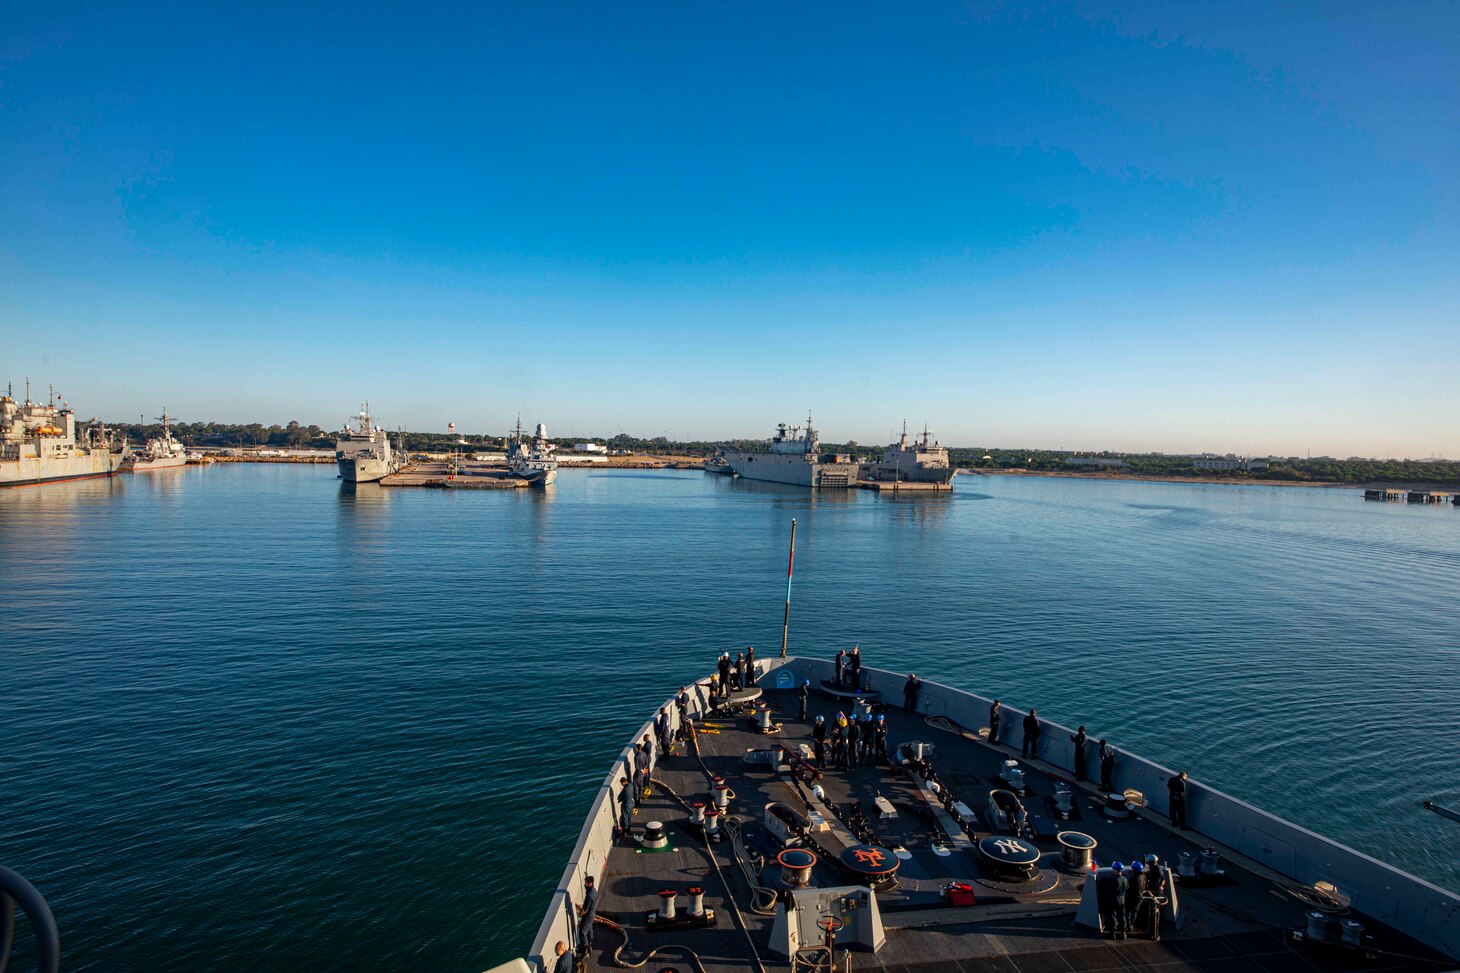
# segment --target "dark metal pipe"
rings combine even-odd
[[[1442,806],[1430,801],[1425,801],[1421,803],[1424,808],[1449,819],[1453,821],[1460,822],[1460,811],[1456,811]]]
[[[27,913],[37,941],[37,973],[58,973],[60,964],[59,932],[50,909],[38,890],[19,874],[0,865],[0,898],[5,899],[5,949],[0,952],[0,973],[8,962],[10,942],[13,938],[14,910],[16,904]]]

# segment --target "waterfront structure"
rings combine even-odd
[[[1203,454],[1193,459],[1193,469],[1207,471],[1234,471],[1239,470],[1249,472],[1263,471],[1269,468],[1269,460],[1247,457],[1241,457],[1231,454],[1220,456],[1213,454]]]
[[[337,441],[335,454],[340,477],[347,482],[363,483],[376,482],[399,470],[402,464],[402,454],[392,448],[388,435],[384,429],[374,423],[367,402],[362,404],[360,413],[355,417],[358,425],[353,429],[347,422]]]
[[[162,424],[162,437],[149,439],[141,449],[130,453],[121,464],[122,472],[145,472],[185,466],[189,459],[186,447],[172,436],[169,425],[170,420],[164,407],[163,414],[159,419]]]
[[[778,424],[776,433],[765,449],[747,449],[731,446],[721,447],[722,455],[733,473],[746,479],[815,488],[849,488],[855,486],[858,476],[858,465],[850,456],[839,454],[821,455],[818,435],[809,415],[805,427]]]
[[[115,475],[128,452],[125,443],[119,450],[112,450],[112,438],[105,425],[93,418],[79,433],[74,411],[64,402],[57,406],[53,389],[47,405],[31,402],[28,381],[24,403],[17,402],[10,388],[0,399],[0,487],[24,486]]]
[[[545,424],[539,423],[531,440],[525,438],[519,416],[514,433],[508,437],[507,462],[510,472],[516,477],[526,481],[533,486],[546,487],[555,481],[558,465],[555,455],[555,446],[548,439]]]
[[[583,453],[596,454],[606,456],[608,453],[608,446],[591,442],[573,444],[572,450],[576,453]]]
[[[866,482],[921,485],[950,489],[957,469],[950,464],[948,450],[933,440],[926,426],[920,438],[915,438],[910,443],[905,426],[899,441],[887,447],[881,458],[860,464],[859,479]]]
[[[1119,459],[1111,457],[1076,456],[1064,458],[1063,462],[1069,465],[1085,467],[1116,469],[1129,469],[1129,464]]]

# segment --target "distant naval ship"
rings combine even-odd
[[[149,439],[142,449],[131,453],[123,460],[121,468],[123,472],[144,472],[186,466],[188,459],[186,447],[172,436],[169,427],[169,418],[164,408],[160,421],[162,425],[162,437]]]
[[[735,474],[746,479],[817,488],[848,488],[856,485],[858,477],[858,465],[850,456],[842,454],[821,454],[818,434],[809,415],[805,427],[780,424],[766,449],[746,449],[730,446],[722,447],[722,453],[726,463]]]
[[[534,437],[530,440],[525,438],[519,417],[514,434],[508,436],[507,462],[510,472],[519,479],[527,481],[530,486],[546,487],[554,482],[557,474],[558,463],[554,454],[555,446],[548,441],[546,426],[542,422],[537,425]]]
[[[358,425],[354,430],[347,424],[337,440],[336,455],[340,476],[344,481],[359,483],[375,482],[399,470],[402,460],[401,455],[393,451],[386,431],[373,422],[367,401],[356,418]]]
[[[956,469],[949,461],[948,449],[933,441],[926,425],[921,437],[909,442],[905,424],[900,440],[887,448],[881,459],[862,464],[859,475],[863,481],[885,483],[930,484],[937,488],[951,488]]]
[[[80,441],[74,411],[63,402],[57,407],[53,389],[49,404],[43,405],[31,401],[28,381],[24,403],[18,403],[9,389],[0,399],[0,487],[24,486],[86,478],[112,476],[117,472],[126,454],[126,446],[113,452],[110,435],[103,424],[94,419],[84,427]]]

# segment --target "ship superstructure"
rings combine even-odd
[[[85,478],[110,476],[116,473],[126,453],[125,446],[114,452],[111,447],[111,437],[103,424],[94,418],[79,431],[74,412],[64,401],[57,405],[53,389],[48,405],[31,402],[28,382],[24,402],[17,402],[10,389],[0,400],[0,487],[33,485]]]
[[[519,479],[525,480],[532,486],[546,487],[554,482],[557,474],[558,464],[554,454],[555,446],[548,440],[546,426],[542,422],[537,425],[534,436],[530,440],[525,437],[519,416],[515,430],[508,438],[507,462],[510,472]]]
[[[185,466],[189,460],[186,447],[171,435],[169,423],[170,419],[164,407],[163,414],[159,419],[162,424],[162,437],[149,439],[142,449],[130,453],[123,462],[122,467],[123,472],[144,472]]]
[[[402,458],[391,446],[386,430],[374,422],[366,401],[355,419],[357,425],[353,428],[347,423],[337,440],[336,456],[340,477],[347,482],[364,483],[378,481],[400,469]]]
[[[746,449],[729,446],[721,448],[724,459],[735,474],[746,479],[817,488],[848,488],[856,485],[858,468],[849,455],[821,454],[819,436],[809,415],[805,426],[789,426],[785,423],[778,424],[776,433],[765,449]]]
[[[881,458],[863,463],[860,469],[860,477],[863,481],[898,484],[931,485],[935,488],[950,488],[957,470],[950,462],[947,449],[934,440],[925,426],[921,436],[909,441],[905,424],[900,440],[887,447]]]

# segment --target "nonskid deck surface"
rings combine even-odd
[[[841,806],[858,799],[870,817],[877,793],[891,801],[897,816],[870,821],[880,846],[903,846],[911,857],[900,862],[897,889],[877,894],[887,941],[878,952],[854,951],[853,969],[923,972],[1132,970],[1276,971],[1440,969],[1437,964],[1383,956],[1368,961],[1355,954],[1298,949],[1284,930],[1303,928],[1305,906],[1274,882],[1226,861],[1232,884],[1179,892],[1183,927],[1163,925],[1161,942],[1132,938],[1116,941],[1072,922],[1084,879],[1045,867],[1041,886],[1059,880],[1044,894],[1028,895],[984,877],[968,849],[937,855],[925,802],[909,777],[886,766],[824,771],[821,783],[829,802]],[[694,965],[678,944],[694,950],[707,973],[754,969],[746,932],[766,969],[789,969],[789,961],[770,952],[772,918],[751,912],[749,889],[726,840],[708,847],[688,825],[685,807],[662,786],[655,786],[634,817],[635,827],[661,820],[667,827],[671,850],[645,851],[630,839],[617,838],[601,882],[600,914],[621,925],[629,936],[620,961],[637,964],[650,949],[663,948],[648,967],[693,971]],[[776,777],[767,765],[746,765],[743,754],[778,741],[793,753],[810,740],[811,722],[819,713],[829,720],[846,704],[823,695],[813,695],[807,722],[796,719],[797,703],[792,692],[764,692],[782,731],[772,737],[757,733],[749,716],[709,717],[697,738],[704,769],[685,744],[656,764],[653,776],[685,801],[710,801],[705,771],[724,777],[735,793],[730,812],[742,822],[744,837],[768,862],[758,882],[776,887],[780,871],[773,858],[782,846],[762,825],[764,804],[778,800],[799,809],[806,807],[787,777]],[[982,811],[1004,760],[1019,753],[929,725],[920,715],[889,711],[888,751],[915,739],[935,744],[938,776],[969,806]],[[1150,852],[1173,864],[1182,852],[1202,847],[1144,811],[1128,821],[1110,821],[1101,812],[1103,801],[1095,789],[1076,784],[1076,815],[1059,827],[1096,837],[1098,862],[1138,860]],[[648,932],[645,917],[658,908],[660,889],[701,886],[718,920],[714,929]],[[1025,761],[1028,815],[1053,818],[1054,781],[1070,779],[1036,762]],[[614,970],[613,953],[623,940],[612,928],[598,924],[589,970]],[[1387,951],[1412,957],[1433,957],[1426,949],[1365,920]],[[979,904],[958,911],[943,905],[942,887],[954,880],[972,883]],[[823,861],[816,866],[812,886],[845,885],[834,864]],[[815,839],[831,856],[840,853],[845,841],[823,831]],[[1041,852],[1058,852],[1057,841],[1035,838]],[[735,897],[739,915],[727,900],[721,875]]]

